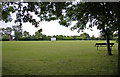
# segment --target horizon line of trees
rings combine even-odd
[[[2,41],[9,41],[9,37],[11,34],[13,30],[14,32],[14,37],[13,35],[14,39],[13,40],[19,41],[17,40],[22,41],[32,41],[36,40],[34,41],[47,40],[51,40],[52,37],[56,37],[57,40],[107,40],[105,38],[105,34],[103,33],[100,34],[100,37],[95,37],[93,34],[91,38],[88,33],[85,33],[85,32],[79,35],[72,36],[58,35],[48,36],[44,34],[40,33],[42,32],[36,31],[34,35],[30,35],[29,32],[26,31],[22,32],[22,29],[18,26],[12,26],[12,29],[11,27],[1,28],[0,31],[1,29]],[[118,36],[117,38],[117,34],[117,33],[110,36],[110,40],[117,40]]]

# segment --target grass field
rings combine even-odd
[[[104,41],[5,41],[3,42],[2,43],[2,74],[5,75],[113,75],[117,74],[118,56],[117,43],[116,43],[113,41],[115,44],[112,50],[113,56],[108,56],[107,54],[106,47],[100,47],[98,51],[97,51],[95,46],[94,48],[94,44],[100,42],[106,42]]]

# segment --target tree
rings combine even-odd
[[[49,38],[45,35],[42,35],[42,40],[47,40]]]
[[[3,40],[8,40],[10,35],[11,35],[12,31],[12,28],[11,27],[7,27],[5,28],[1,28],[2,33],[1,31],[2,39]]]
[[[35,33],[35,38],[38,39],[42,39],[42,34],[37,31]]]
[[[5,28],[1,28],[2,34],[3,35],[11,35],[12,31],[12,28],[11,27],[7,27]]]
[[[10,35],[11,35],[12,31],[12,28],[11,27],[7,27],[6,30],[7,34]]]
[[[22,37],[22,31],[21,27],[16,25],[17,26],[13,26],[12,25],[15,36],[15,39],[18,41],[19,38]]]
[[[40,26],[39,25],[38,26],[39,22],[46,20],[44,21],[49,21],[59,19],[57,18],[61,17],[62,11],[62,9],[64,9],[70,4],[72,3],[70,2],[59,2],[61,3],[55,2],[23,2],[19,1],[17,2],[2,2],[3,8],[2,13],[3,15],[2,20],[6,22],[8,22],[12,20],[10,16],[11,11],[12,13],[16,12],[16,18],[15,22],[18,22],[21,27],[22,25],[22,23],[29,22],[36,27]],[[34,12],[39,18],[40,16],[40,21],[36,21],[30,13],[30,12]],[[27,5],[22,5],[25,4]],[[60,6],[62,7],[59,7]]]
[[[95,40],[95,36],[93,34],[91,38],[93,40]]]
[[[90,27],[94,26],[93,24],[97,25],[98,27],[98,29],[102,29],[102,31],[104,31],[106,35],[107,43],[108,55],[112,55],[109,43],[109,33],[106,31],[110,30],[108,31],[113,31],[113,32],[118,30],[118,57],[119,55],[118,62],[118,72],[120,75],[120,25],[119,27],[120,23],[120,2],[116,2],[118,3],[90,3],[80,4],[82,5],[78,6],[78,9],[72,9],[73,11],[71,12],[67,11],[70,13],[66,13],[70,16],[66,17],[66,18],[74,20],[77,20],[78,17],[78,22],[76,26],[73,27],[73,29],[75,29],[79,28],[79,30],[83,29],[87,26],[83,26],[88,22],[88,18],[90,22],[91,20],[91,25],[88,26]],[[94,23],[93,20],[95,19],[96,19]],[[75,15],[75,11],[77,11],[76,13]],[[98,5],[103,4],[100,6]],[[76,6],[75,4],[73,7]],[[101,9],[102,7],[102,11]],[[88,8],[85,8],[86,7]],[[84,13],[81,13],[82,12]]]
[[[109,42],[110,38],[109,33],[110,31],[113,32],[117,30],[116,22],[117,22],[116,18],[116,14],[111,9],[112,6],[110,6],[110,3],[103,3],[105,2],[97,3],[87,3],[79,2],[79,3],[72,5],[66,9],[66,14],[63,15],[63,18],[65,18],[60,21],[66,20],[67,23],[71,23],[71,21],[79,21],[70,29],[73,30],[78,28],[78,33],[80,30],[84,30],[86,28],[92,28],[93,26],[97,26],[98,29],[105,33],[106,37],[107,46],[108,54],[108,55],[112,55],[110,45],[110,40]],[[90,22],[89,27],[88,27],[85,25],[89,22]],[[67,24],[63,24],[61,25],[65,25],[69,26]]]
[[[83,39],[79,36],[73,36],[74,40],[80,40]]]
[[[85,39],[89,39],[90,38],[89,34],[85,33],[82,33],[80,36],[81,38],[85,40]]]
[[[64,39],[63,35],[57,35],[52,37],[56,37],[57,40],[63,40]]]
[[[105,40],[106,38],[106,34],[103,32],[101,32],[100,37],[100,39]],[[109,32],[109,39],[113,39],[113,33],[111,32]]]
[[[8,35],[2,35],[2,40],[7,41],[9,40]]]
[[[25,31],[24,30],[23,34],[25,38],[29,37],[29,32]]]
[[[101,31],[100,38],[101,40],[105,40],[105,33],[104,32],[102,33]]]
[[[5,33],[5,28],[0,28],[0,29],[2,33],[3,36]]]

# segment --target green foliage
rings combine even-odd
[[[91,38],[93,40],[95,40],[95,36],[93,34]]]
[[[18,40],[21,36],[22,38],[22,33],[18,31],[15,31],[15,39]]]
[[[79,36],[73,36],[74,40],[81,40],[83,39]]]
[[[10,21],[11,23],[12,19],[13,18],[9,18],[11,17],[10,14],[11,10],[13,12],[14,11],[13,7],[8,7],[10,8],[6,8],[6,9],[2,11],[2,17],[3,21],[7,22],[6,23]]]
[[[16,41],[17,40],[21,37],[22,37],[22,31],[21,26],[19,26],[15,25],[17,26],[12,26],[15,36]]]
[[[12,31],[12,28],[11,27],[7,27],[5,28],[1,28],[2,34],[3,35],[11,35]]]
[[[3,12],[7,12],[4,15],[6,14],[6,17],[2,19],[5,21],[4,19],[9,18],[10,15],[10,14],[8,13],[17,11],[17,17],[15,22],[20,22],[20,26],[21,26],[23,22],[28,22],[32,23],[35,27],[38,27],[39,22],[42,21],[48,21],[60,19],[59,20],[60,25],[63,25],[67,27],[71,24],[72,21],[77,21],[77,22],[71,29],[71,30],[78,29],[78,31],[82,30],[82,31],[86,28],[91,28],[95,26],[96,25],[99,30],[101,30],[110,35],[110,34],[107,29],[108,27],[109,31],[113,32],[119,29],[117,28],[116,24],[117,20],[117,14],[116,9],[111,6],[117,4],[115,3],[104,3],[106,2],[95,3],[79,2],[75,4],[72,4],[72,2],[39,2],[27,2],[23,3],[19,2],[2,2],[4,9],[3,7]],[[38,23],[35,18],[34,20],[33,17],[30,13],[30,12],[34,12],[40,19],[40,20]],[[89,27],[88,27],[85,25],[89,22],[90,22]],[[41,31],[42,30],[39,30],[39,34]],[[26,6],[22,5],[25,4],[26,4]],[[37,37],[36,37],[37,39],[39,38]],[[83,37],[82,37],[83,39],[85,38]],[[8,14],[9,16],[7,16]],[[17,6],[19,7],[16,7]]]
[[[105,40],[106,38],[106,36],[105,32],[102,31],[100,35],[100,38]],[[108,31],[107,29],[108,35],[109,33],[109,38],[112,39],[113,39],[113,32],[112,31]]]
[[[38,39],[42,39],[42,34],[37,31],[36,33],[35,31],[35,38]]]
[[[4,7],[2,11],[2,15],[3,13],[4,15],[2,19],[3,21],[8,22],[8,17],[10,21],[11,18],[9,18],[10,14],[10,12],[16,12],[17,14],[16,13],[16,18],[15,22],[19,22],[20,24],[21,27],[22,25],[22,23],[27,22],[29,22],[36,27],[40,26],[38,25],[41,20],[42,21],[48,21],[55,20],[59,19],[59,18],[62,14],[62,9],[64,9],[70,4],[72,3],[70,2],[58,2],[60,3],[56,2],[22,2],[24,3],[20,2],[2,2],[3,7]],[[40,19],[40,21],[38,21],[36,21],[29,12],[34,12],[36,16],[37,15]]]
[[[57,40],[63,40],[64,38],[64,36],[62,35],[57,35],[55,36]]]
[[[103,30],[107,28],[108,28],[112,31],[113,31],[117,30],[116,21],[117,23],[116,18],[116,16],[114,11],[112,10],[111,3],[97,3],[91,2],[93,3],[87,3],[79,2],[79,3],[71,5],[71,7],[68,7],[66,10],[66,15],[64,15],[64,18],[68,19],[67,20],[67,22],[75,21],[79,21],[72,27],[73,30],[78,28],[78,32],[79,30],[83,30],[88,27],[85,25],[89,22],[90,22],[89,27],[90,28],[91,28],[96,25],[99,30]]]
[[[85,39],[90,39],[90,38],[89,34],[85,33],[83,33],[79,36],[84,40]]]
[[[25,31],[23,33],[24,37],[27,37],[25,38],[29,37],[29,32]]]
[[[71,23],[71,21],[78,21],[72,28],[72,30],[79,28],[78,31],[80,30],[84,30],[86,27],[86,25],[89,21],[90,23],[89,28],[93,27],[93,26],[97,25],[97,28],[101,30],[108,28],[112,31],[114,31],[118,29],[116,25],[117,20],[116,15],[116,8],[115,10],[112,6],[116,4],[117,3],[109,3],[101,2],[97,3],[93,2],[92,3],[82,2],[77,2],[76,4],[72,4],[72,2],[24,2],[26,3],[18,2],[2,2],[3,7],[4,7],[2,11],[4,15],[2,19],[5,21],[6,21],[5,19],[9,18],[10,14],[10,12],[17,12],[17,17],[15,22],[19,22],[21,27],[23,22],[28,22],[32,23],[37,28],[40,21],[48,21],[60,19],[59,20],[60,25],[63,25],[68,27]],[[34,20],[31,14],[28,12],[34,12],[40,19],[40,20],[38,23],[35,18]],[[26,6],[22,5],[25,4],[26,4]],[[16,7],[17,6],[19,7]]]
[[[100,34],[100,39],[104,39],[105,41],[106,37],[106,36],[104,32]]]
[[[2,40],[4,41],[8,41],[9,40],[8,35],[2,35]]]
[[[64,37],[64,40],[74,40],[74,38],[72,37]]]
[[[11,27],[7,27],[6,30],[7,30],[7,34],[10,35],[11,35],[12,31],[12,28]]]

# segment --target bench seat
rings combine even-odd
[[[96,42],[95,46],[95,48],[96,46],[98,51],[98,47],[106,47],[107,45],[107,43],[97,43]],[[110,47],[112,48],[114,44],[115,43],[110,43]]]

